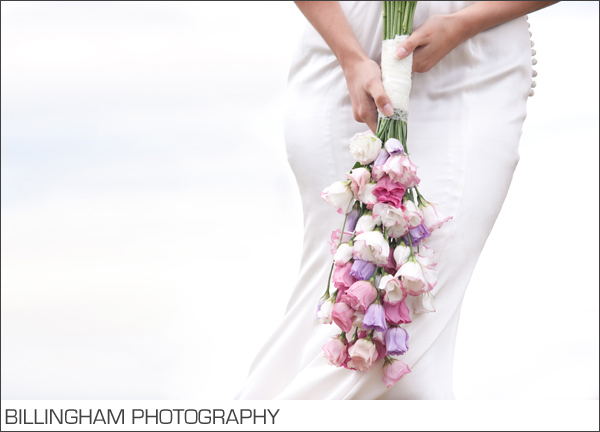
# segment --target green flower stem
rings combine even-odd
[[[341,230],[339,242],[337,247],[339,248],[342,242],[343,237],[346,223],[347,219],[348,213],[346,213],[344,218],[343,225]],[[332,263],[329,274],[326,292],[325,295],[330,296],[329,291],[332,274],[334,266],[334,262],[332,262]]]
[[[408,231],[406,235],[409,241],[410,250],[411,252],[410,257],[414,258],[415,256],[413,248],[411,236],[409,232]]]

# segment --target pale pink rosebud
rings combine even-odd
[[[326,344],[322,348],[325,356],[329,364],[334,366],[339,367],[346,361],[347,357],[347,347],[341,339],[339,337],[332,339]]]
[[[350,186],[355,198],[358,199],[360,194],[363,190],[365,186],[371,181],[371,176],[370,171],[364,168],[354,168],[350,173],[346,173],[346,177],[351,180]]]
[[[408,189],[418,185],[420,180],[416,173],[417,169],[407,156],[403,154],[396,155],[392,155],[386,162],[384,166],[385,171],[393,181],[400,183]]]
[[[399,380],[406,374],[411,372],[410,368],[406,364],[401,361],[396,359],[390,358],[386,363],[383,369],[384,376],[382,380],[388,389],[393,385]]]
[[[353,346],[349,348],[348,353],[351,360],[348,364],[348,366],[359,371],[368,371],[377,359],[378,355],[375,343],[366,339],[359,339]]]
[[[355,310],[350,306],[346,303],[342,301],[343,302],[336,303],[333,308],[332,317],[333,321],[343,332],[348,333],[350,332],[355,317],[354,316]]]
[[[344,301],[345,302],[354,309],[359,311],[365,313],[368,307],[374,302],[377,297],[377,291],[370,281],[357,281],[345,292]]]

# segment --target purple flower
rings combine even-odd
[[[385,144],[385,148],[390,155],[404,154],[404,148],[402,144],[399,140],[394,138],[391,138],[387,140]]]
[[[369,280],[375,271],[376,265],[370,262],[359,259],[355,259],[354,263],[353,263],[351,268],[350,273],[355,279],[360,280]]]
[[[380,332],[385,332],[387,328],[385,315],[385,311],[383,305],[377,303],[373,303],[368,308],[363,320],[363,329],[368,330],[374,330]]]
[[[379,153],[373,164],[375,166],[380,166],[384,164],[387,160],[389,157],[389,153],[386,151],[387,150],[383,148],[379,150]]]
[[[360,203],[357,201],[353,207],[353,208],[349,214],[347,215],[345,231],[353,232],[355,229],[358,220],[360,215]]]
[[[387,350],[386,355],[401,355],[405,353],[408,349],[408,342],[409,336],[405,329],[401,327],[390,327],[385,334],[385,339]]]
[[[430,237],[431,234],[423,224],[422,224],[414,228],[409,229],[409,233],[411,238],[412,244],[413,247],[419,245],[420,242],[426,238]],[[404,236],[404,240],[406,244],[409,244],[408,236]]]

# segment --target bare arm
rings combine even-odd
[[[397,54],[399,58],[403,58],[413,52],[413,72],[427,72],[446,55],[462,42],[487,29],[556,3],[555,1],[483,1],[474,4],[453,14],[445,15],[432,15],[419,27],[412,34],[399,48]]]
[[[375,131],[377,123],[377,108],[387,115],[393,115],[393,109],[390,99],[385,93],[381,79],[381,71],[379,65],[369,58],[357,39],[344,14],[338,2],[318,1],[295,1],[296,5],[320,34],[329,46],[337,58],[344,72],[353,108],[354,117],[357,121],[366,123],[372,131]]]
[[[308,20],[324,39],[337,58],[344,72],[350,95],[355,119],[368,125],[371,130],[375,131],[377,122],[377,108],[385,114],[390,116],[393,111],[390,100],[384,92],[379,65],[369,58],[354,34],[338,2],[318,1],[296,1],[295,3]],[[413,52],[413,72],[427,72],[459,44],[484,30],[556,3],[549,1],[483,1],[472,5],[453,14],[431,16],[398,48],[398,55],[401,59]]]

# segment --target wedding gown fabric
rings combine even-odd
[[[408,150],[421,178],[420,192],[453,219],[426,241],[437,253],[439,280],[434,290],[436,313],[412,314],[412,323],[404,326],[410,336],[408,353],[400,357],[413,370],[388,390],[382,381],[382,359],[368,372],[358,372],[328,365],[320,348],[340,330],[334,325],[322,325],[315,318],[316,305],[325,289],[332,259],[328,242],[332,231],[341,227],[343,217],[319,197],[321,190],[345,176],[354,163],[349,152],[349,140],[355,133],[365,131],[368,127],[355,121],[343,72],[331,50],[313,27],[308,24],[296,50],[289,77],[288,105],[285,120],[285,138],[289,162],[296,177],[302,200],[305,234],[299,279],[291,295],[285,316],[252,364],[249,377],[237,398],[242,399],[453,399],[452,380],[454,348],[463,297],[478,258],[504,201],[519,157],[518,149],[532,77],[531,45],[526,18],[522,17],[485,31],[461,44],[428,72],[413,74],[408,125]],[[373,60],[380,62],[382,39],[381,2],[340,2],[345,14],[362,46]],[[415,29],[430,15],[453,13],[475,2],[421,2],[417,6],[414,24]]]

